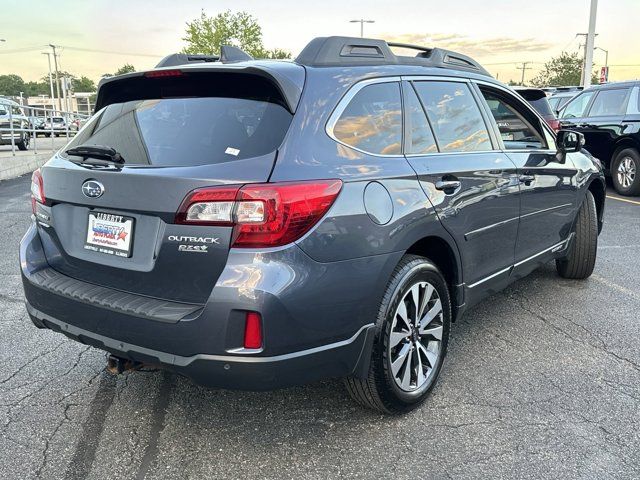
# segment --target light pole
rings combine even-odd
[[[586,90],[591,84],[591,77],[593,65],[593,55],[595,36],[597,9],[598,0],[591,0],[590,5],[590,12],[588,33],[586,37],[584,69],[583,72],[582,85]]]
[[[363,37],[364,37],[364,23],[375,23],[375,20],[357,19],[356,19],[348,21],[351,23],[360,23],[360,36]]]
[[[52,109],[53,110],[55,109],[54,100],[54,94],[53,83],[52,74],[50,52],[42,52],[43,55],[47,55],[48,59],[49,73],[49,80]]]
[[[605,66],[608,67],[608,55],[609,51],[600,47],[595,46],[594,49],[600,50],[604,52],[605,54]]]

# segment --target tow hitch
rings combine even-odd
[[[126,359],[113,355],[109,355],[107,359],[107,370],[110,374],[115,375],[121,374],[126,371],[130,371],[137,370],[143,367],[142,363]]]

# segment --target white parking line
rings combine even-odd
[[[606,198],[612,199],[616,200],[633,204],[640,205],[640,201],[636,201],[618,197],[609,195],[606,195]]]
[[[621,293],[623,293],[637,300],[640,300],[640,295],[635,291],[629,289],[609,280],[604,278],[597,274],[592,274],[591,278]]]

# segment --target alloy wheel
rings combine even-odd
[[[403,391],[412,392],[422,387],[429,379],[441,356],[443,331],[443,310],[441,301],[436,289],[429,282],[418,282],[407,291],[399,303],[393,318],[389,336],[388,353],[392,375],[397,386]]]
[[[620,162],[618,166],[617,172],[617,176],[618,182],[623,188],[629,188],[633,183],[635,179],[636,171],[636,165],[634,159],[629,156],[625,156]]]

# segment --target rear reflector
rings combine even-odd
[[[262,348],[263,342],[261,315],[256,312],[247,312],[246,315],[245,325],[244,344],[244,349],[258,349]]]
[[[36,211],[36,202],[44,204],[46,200],[44,192],[43,179],[41,174],[40,169],[36,169],[32,174],[31,185],[31,197],[32,211],[35,215]]]
[[[342,185],[341,180],[321,180],[321,181],[250,184],[241,187],[213,187],[197,189],[189,193],[182,203],[176,215],[176,223],[201,225],[234,226],[232,246],[248,248],[273,247],[288,244],[300,238],[316,224],[330,208],[340,192]]]

